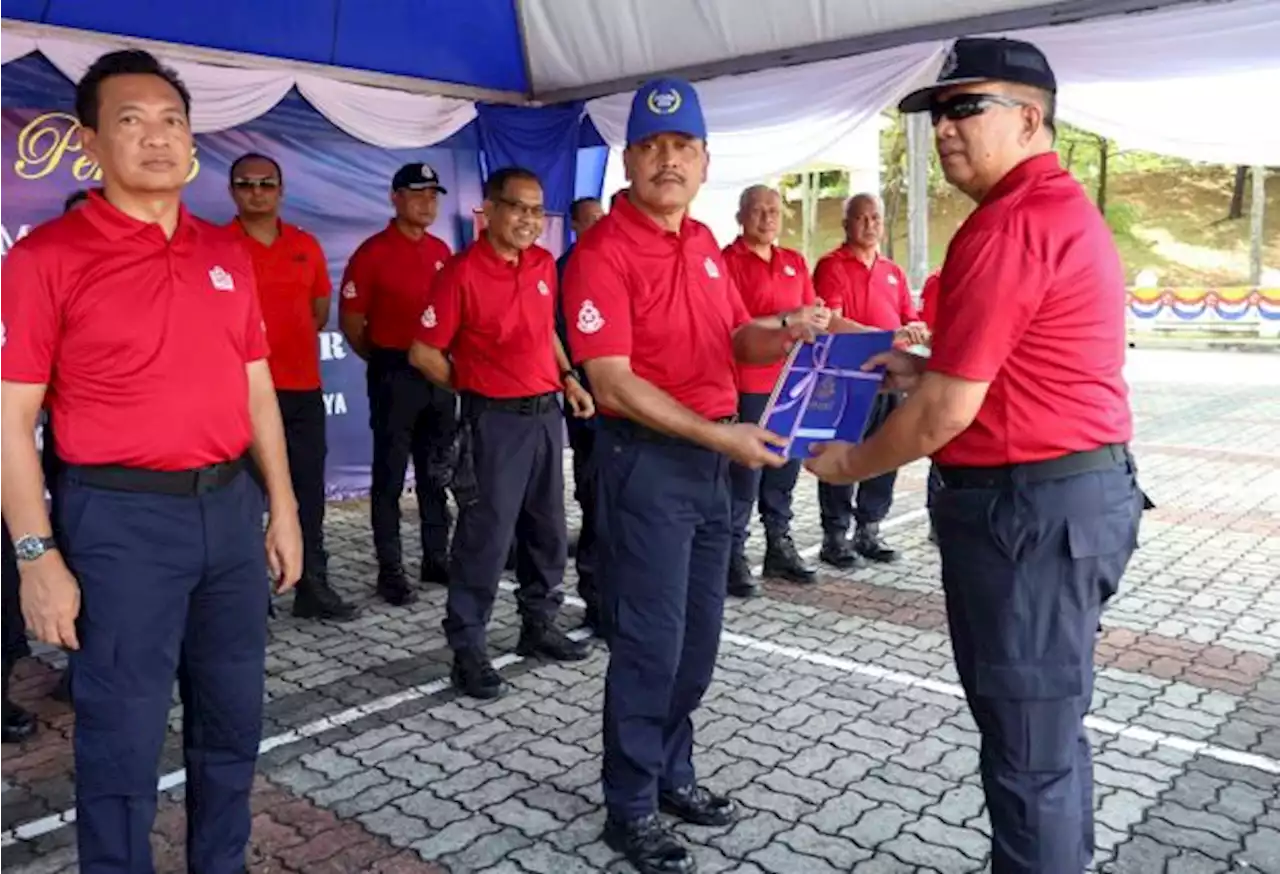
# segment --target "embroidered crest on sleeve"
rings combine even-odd
[[[342,286],[341,294],[344,299],[354,299],[357,295],[357,289],[353,280],[349,280]]]
[[[588,335],[596,333],[604,327],[605,321],[601,313],[590,299],[583,301],[578,312],[576,326],[578,331]]]
[[[438,324],[436,312],[433,305],[428,305],[421,317],[421,323],[423,327],[429,329],[434,327]]]

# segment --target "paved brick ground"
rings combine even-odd
[[[1159,507],[1143,521],[1143,545],[1104,623],[1092,726],[1096,753],[1097,869],[1115,874],[1280,873],[1280,395],[1280,356],[1145,351],[1131,355],[1142,478]],[[512,656],[516,619],[512,597],[501,596],[490,642],[512,689],[502,700],[481,705],[450,695],[442,631],[444,591],[433,587],[414,608],[394,609],[374,601],[365,505],[334,506],[329,517],[335,579],[366,611],[347,626],[274,619],[268,665],[267,748],[258,771],[251,872],[572,872],[628,870],[600,841],[599,730],[604,651],[572,667],[531,663]],[[742,821],[728,829],[684,829],[705,872],[964,872],[984,870],[987,826],[976,773],[977,735],[955,687],[934,551],[925,538],[922,468],[903,472],[890,536],[904,557],[890,568],[826,575],[816,588],[769,584],[764,598],[729,605],[717,677],[699,717],[699,773],[715,789],[732,792],[744,808]],[[48,698],[58,657],[47,654],[20,667],[14,696],[41,714],[42,734],[3,755],[3,866],[20,874],[76,870],[72,829],[49,820],[72,807],[69,711]],[[154,837],[158,871],[183,871],[181,781],[169,778]],[[819,533],[812,479],[798,488],[796,539],[814,555]],[[175,735],[164,753],[163,774],[182,767]],[[565,622],[576,625],[579,612],[571,597]]]

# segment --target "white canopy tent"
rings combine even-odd
[[[963,34],[1008,34],[1032,40],[1045,50],[1058,75],[1060,118],[1132,146],[1197,160],[1253,165],[1280,164],[1280,129],[1268,110],[1280,89],[1280,2],[1273,0],[954,0],[756,0],[747,7],[738,0],[489,0],[442,4],[413,0],[381,0],[377,19],[358,0],[331,0],[333,20],[297,22],[293,4],[224,0],[209,12],[187,4],[163,13],[148,1],[10,0],[5,5],[3,52],[5,62],[37,49],[74,79],[98,52],[121,43],[146,45],[179,68],[194,92],[198,130],[232,128],[268,110],[294,85],[327,117],[353,136],[389,148],[423,147],[442,140],[475,118],[476,102],[534,105],[585,99],[585,113],[608,146],[621,147],[630,92],[646,76],[674,71],[699,81],[712,141],[711,195],[849,153],[858,131],[908,90],[933,78],[950,39]]]

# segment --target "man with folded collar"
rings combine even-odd
[[[4,475],[3,515],[15,537],[23,613],[37,639],[69,649],[75,711],[75,785],[79,870],[88,874],[152,874],[150,836],[157,803],[157,772],[176,678],[182,701],[189,869],[216,874],[243,873],[251,820],[249,800],[261,734],[269,567],[279,592],[294,586],[301,573],[301,537],[251,261],[234,238],[185,211],[180,198],[193,158],[189,95],[177,76],[144,51],[107,53],[92,64],[76,88],[84,151],[103,169],[103,188],[82,207],[36,229],[13,247],[3,263],[4,376],[0,396]],[[49,397],[59,463],[57,542],[46,507],[33,425]],[[250,452],[264,480],[270,519],[263,544],[262,493],[244,468]]]
[[[604,707],[603,789],[608,814],[603,839],[645,874],[695,871],[693,856],[659,818],[660,810],[697,825],[724,826],[736,819],[735,803],[698,783],[693,763],[693,715],[711,681],[717,653],[732,543],[729,466],[781,468],[786,461],[775,448],[786,441],[754,424],[737,423],[736,362],[763,364],[782,359],[795,341],[815,335],[809,322],[784,323],[776,316],[751,319],[710,230],[687,212],[708,171],[707,132],[696,90],[685,80],[663,78],[646,83],[635,95],[629,117],[624,162],[630,187],[615,197],[610,212],[578,244],[565,273],[564,305],[574,359],[584,365],[603,414],[597,441],[602,620],[610,652]]]
[[[487,654],[486,630],[510,544],[518,538],[516,575],[522,627],[517,653],[580,661],[588,652],[556,627],[567,550],[563,474],[563,421],[559,392],[576,417],[593,416],[594,401],[577,380],[555,331],[557,273],[551,253],[536,244],[544,225],[543,191],[536,175],[519,167],[495,171],[485,183],[485,230],[480,239],[448,262],[432,283],[409,356],[413,366],[443,390],[458,391],[462,401],[461,465],[475,472],[475,500],[463,499],[453,546],[444,630],[454,655],[452,682],[461,693],[478,698],[497,698],[504,687]]]
[[[427,231],[437,218],[440,196],[447,193],[434,169],[423,162],[403,165],[393,177],[390,196],[396,215],[383,230],[363,242],[352,255],[340,285],[340,327],[351,348],[366,361],[373,448],[370,507],[375,550],[378,564],[377,593],[396,607],[413,603],[418,597],[407,578],[402,559],[400,503],[410,457],[414,464],[422,553],[420,581],[447,584],[451,517],[445,489],[427,475],[434,457],[452,444],[456,427],[455,394],[429,382],[409,364],[408,355],[433,277],[451,255],[447,243]]]
[[[824,481],[852,483],[931,455],[944,485],[932,503],[955,661],[982,740],[980,767],[992,829],[992,871],[1044,874],[1079,874],[1092,862],[1094,842],[1090,743],[1082,722],[1091,701],[1095,641],[1101,607],[1115,591],[1135,546],[1143,500],[1127,445],[1133,432],[1125,378],[1124,278],[1119,256],[1103,218],[1081,186],[1061,167],[1053,149],[1056,82],[1045,56],[1031,43],[984,38],[957,40],[935,84],[905,97],[902,112],[931,112],[942,169],[949,182],[978,204],[950,243],[940,277],[931,357],[925,361],[897,351],[877,358],[889,368],[891,385],[910,390],[902,406],[861,446],[823,446],[807,466]]]

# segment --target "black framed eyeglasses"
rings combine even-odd
[[[280,180],[273,178],[235,178],[232,183],[233,187],[238,190],[251,190],[255,189],[274,190],[280,187]]]
[[[933,125],[937,125],[944,117],[949,120],[956,121],[980,115],[993,105],[1011,108],[1026,106],[1026,102],[1000,95],[980,93],[981,94],[956,94],[944,100],[936,101],[931,105],[930,110]]]
[[[499,197],[494,199],[496,203],[511,209],[520,215],[538,219],[545,218],[545,209],[543,205],[534,205],[503,197]]]

